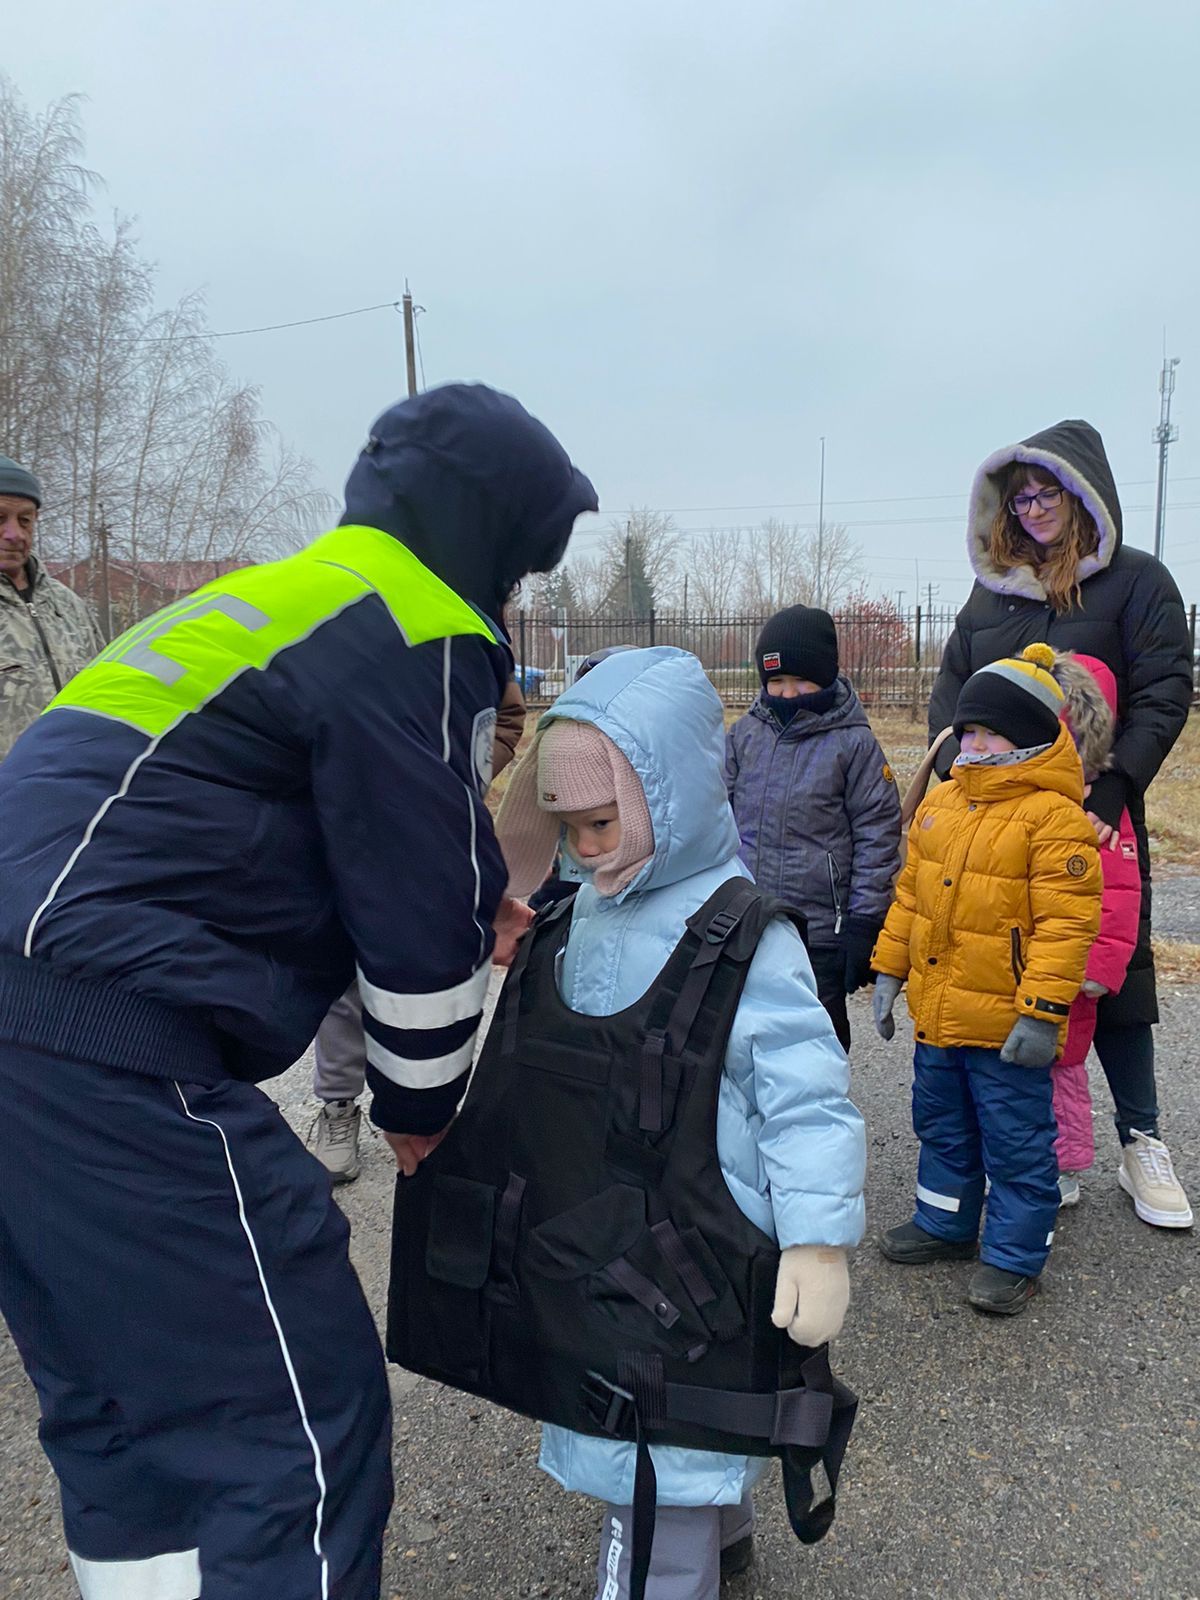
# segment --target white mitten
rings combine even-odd
[[[786,1328],[790,1338],[800,1346],[815,1347],[836,1336],[842,1326],[849,1301],[849,1279],[845,1253],[841,1248],[819,1245],[788,1246],[782,1252],[778,1271],[772,1321],[777,1328]]]

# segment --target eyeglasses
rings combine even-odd
[[[1019,517],[1027,514],[1035,501],[1042,510],[1054,509],[1061,503],[1064,491],[1060,486],[1045,488],[1032,495],[1026,493],[1014,495],[1008,502],[1008,509],[1015,515]]]

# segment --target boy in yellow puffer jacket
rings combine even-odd
[[[990,1187],[977,1268],[967,1298],[978,1310],[1015,1315],[1032,1298],[1049,1252],[1059,1203],[1051,1074],[1100,920],[1102,881],[1095,833],[1083,810],[1084,774],[1070,732],[1060,720],[1064,694],[1048,670],[1054,659],[1050,646],[1033,644],[1017,659],[999,660],[969,677],[959,696],[953,727],[962,747],[950,776],[921,806],[912,824],[907,861],[873,957],[875,1026],[885,1040],[894,1036],[892,1009],[905,979],[916,1036],[912,1122],[921,1144],[915,1218],[884,1233],[879,1244],[888,1259],[907,1264],[974,1257],[988,1179]]]

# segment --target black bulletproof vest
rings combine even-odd
[[[780,1248],[741,1212],[724,1182],[716,1149],[718,1092],[728,1038],[758,938],[775,915],[804,919],[745,880],[733,877],[689,920],[685,936],[640,1001],[612,1016],[586,1016],[568,1009],[558,993],[555,967],[568,937],[572,901],[546,908],[527,935],[508,977],[465,1103],[445,1140],[396,1191],[386,1351],[396,1363],[534,1418],[639,1445],[632,1545],[635,1598],[641,1594],[650,1552],[656,1494],[648,1442],[781,1458],[789,1514],[798,1538],[815,1543],[832,1523],[838,1470],[853,1419],[856,1398],[830,1374],[827,1348],[804,1350],[770,1323]],[[814,1508],[810,1471],[823,1462],[831,1493]]]

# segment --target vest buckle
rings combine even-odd
[[[740,914],[733,914],[727,910],[723,910],[716,913],[710,921],[705,931],[705,940],[711,944],[720,944],[726,941],[738,925],[741,919]]]
[[[591,1419],[607,1434],[616,1438],[626,1434],[634,1423],[635,1407],[633,1395],[628,1391],[610,1382],[594,1370],[589,1370],[581,1386],[584,1407]]]

